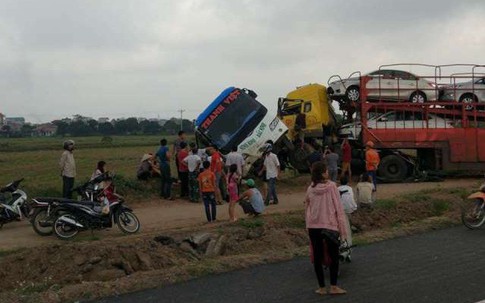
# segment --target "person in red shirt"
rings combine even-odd
[[[347,175],[348,176],[348,180],[351,180],[351,165],[350,167],[352,156],[352,152],[350,144],[347,138],[345,138],[342,143],[342,148],[341,146],[342,152],[342,161],[341,178]]]
[[[208,222],[212,222],[216,220],[216,208],[215,191],[217,187],[216,184],[216,178],[214,173],[210,169],[211,164],[207,160],[203,164],[204,170],[198,175],[199,186],[202,197],[204,203],[205,211]]]
[[[222,203],[221,182],[222,181],[223,173],[223,168],[224,164],[220,153],[217,146],[213,145],[211,148],[211,155],[210,170],[214,173],[215,177],[216,186],[215,190],[216,200],[219,204],[223,204]]]
[[[189,173],[187,164],[183,161],[189,154],[187,147],[188,147],[187,143],[183,142],[180,143],[180,148],[181,148],[177,154],[178,166],[178,171],[181,184],[181,189],[180,196],[181,198],[188,197],[189,189]]]

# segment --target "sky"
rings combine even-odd
[[[278,97],[284,96],[297,86],[312,83],[326,84],[329,77],[335,74],[346,76],[355,71],[370,72],[385,64],[408,62],[434,64],[469,63],[484,64],[485,31],[480,30],[485,12],[485,0],[440,1],[314,0],[178,0],[174,1],[136,0],[68,0],[0,0],[0,111],[9,117],[22,116],[35,124],[78,114],[91,117],[129,117],[168,118],[181,115],[177,110],[184,109],[184,118],[193,119],[225,88],[231,86],[250,88],[258,93],[258,100],[271,110],[275,110]]]

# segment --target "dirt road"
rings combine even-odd
[[[202,205],[179,200],[173,201],[164,201],[161,200],[144,203],[129,203],[141,221],[142,227],[141,232],[146,233],[177,228],[201,225],[205,224],[205,217]],[[54,236],[50,237],[41,237],[34,233],[28,221],[24,221],[7,224],[0,231],[0,250],[8,250],[26,247],[32,247],[53,242],[58,240]],[[415,192],[425,189],[438,188],[448,188],[469,187],[477,185],[478,181],[474,179],[455,179],[437,183],[417,183],[383,184],[378,185],[378,199],[384,199],[391,198],[396,195]],[[303,186],[301,191],[296,191],[293,189],[282,189],[282,193],[280,196],[280,202],[277,206],[272,205],[267,208],[267,213],[277,213],[302,209],[305,189]],[[110,230],[100,231],[94,233],[102,238],[122,235],[118,228],[114,228]],[[228,220],[228,214],[227,205],[221,205],[217,207],[218,215],[218,220],[223,221]],[[242,210],[237,207],[238,217],[244,217]]]

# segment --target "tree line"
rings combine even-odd
[[[172,135],[181,130],[180,119],[173,118],[164,123],[162,127],[158,121],[142,120],[140,121],[136,118],[132,117],[132,118],[114,120],[110,122],[104,122],[100,123],[93,119],[82,119],[78,118],[73,120],[56,120],[51,122],[57,126],[57,135],[64,136],[68,135],[73,136],[80,136],[101,135],[105,136],[118,135],[154,135],[161,134]],[[192,121],[184,119],[182,123],[182,129],[187,133],[194,133],[194,126]]]

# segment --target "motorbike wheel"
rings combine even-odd
[[[78,234],[80,230],[76,227],[66,223],[60,220],[62,217],[67,217],[74,220],[76,219],[73,216],[69,215],[62,215],[55,219],[53,226],[53,229],[57,237],[63,240],[67,240],[72,238]]]
[[[118,226],[122,232],[129,234],[135,233],[139,231],[140,227],[140,223],[138,217],[137,219],[136,215],[131,212],[126,211],[122,211],[117,214],[117,216],[116,221]]]
[[[467,201],[467,203],[462,206],[462,213],[461,218],[463,223],[467,228],[472,229],[477,229],[481,227],[485,222],[485,201],[481,199],[477,199],[473,201]]]
[[[38,235],[43,236],[47,236],[52,235],[53,231],[51,223],[49,226],[43,227],[40,222],[45,222],[48,217],[47,210],[43,209],[40,209],[34,213],[31,219],[31,223],[34,230]]]

